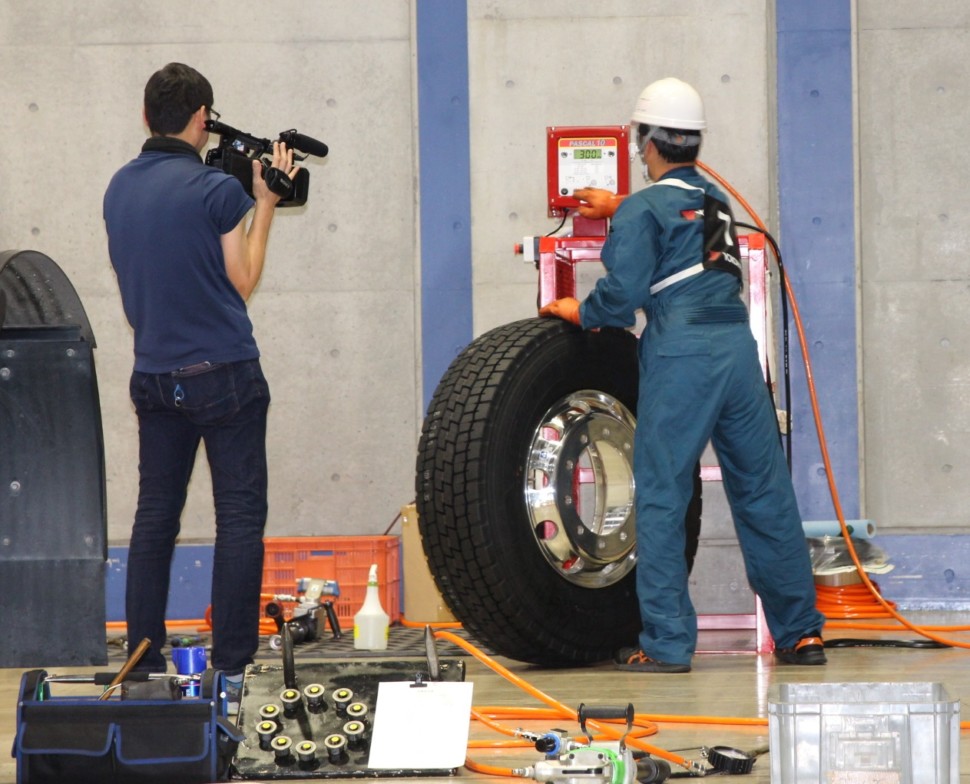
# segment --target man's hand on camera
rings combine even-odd
[[[581,202],[577,209],[584,218],[594,219],[611,218],[624,198],[607,190],[598,188],[582,188],[574,191],[572,195]]]
[[[275,141],[273,145],[273,155],[270,170],[275,169],[282,173],[291,182],[301,167],[293,165],[293,150],[287,148],[286,143]],[[257,202],[266,201],[275,207],[284,194],[271,190],[264,177],[261,160],[253,160],[253,194]],[[278,180],[282,180],[279,175],[275,175]]]

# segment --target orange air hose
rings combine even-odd
[[[857,629],[894,632],[899,631],[901,627],[897,624],[884,624],[852,622],[830,621],[825,624],[827,629],[844,629],[846,630]],[[922,625],[921,628],[936,631],[970,631],[970,625]]]
[[[464,766],[471,771],[487,775],[511,777],[520,777],[515,769],[502,767],[492,766],[474,762],[471,758],[465,758]]]
[[[429,626],[433,629],[459,629],[463,628],[461,623],[457,621],[421,622],[411,621],[402,616],[399,620],[401,625],[407,628],[424,628]]]
[[[818,441],[834,508],[850,556],[866,589],[887,614],[912,631],[940,644],[966,649],[970,647],[970,642],[957,641],[936,635],[927,628],[918,626],[896,612],[895,607],[883,598],[867,574],[852,543],[851,537],[847,528],[838,490],[836,485],[818,402],[812,368],[805,333],[797,303],[788,275],[784,275],[784,283],[789,302],[791,315],[795,324],[805,369],[806,379]],[[713,169],[698,161],[697,166],[709,174],[733,196],[763,231],[768,232],[765,224],[742,196]]]
[[[863,583],[858,583],[840,586],[816,585],[816,592],[817,596],[816,607],[828,618],[856,619],[871,618],[887,618],[891,617],[888,611],[882,608]],[[887,602],[895,608],[895,603]]]
[[[577,721],[577,713],[527,682],[513,673],[486,654],[478,650],[464,639],[448,631],[436,631],[435,637],[452,643],[474,656],[486,666],[541,702],[554,709],[560,718]],[[627,738],[627,745],[640,750],[694,772],[703,770],[702,766],[679,755],[645,743],[631,733]],[[587,725],[596,729],[607,738],[617,740],[625,734],[625,724],[624,731],[618,730],[608,724],[590,720]],[[657,731],[653,725],[644,726],[645,720],[641,717],[634,717],[635,723],[642,729]]]
[[[178,627],[203,625],[206,622],[202,619],[166,619],[165,624],[167,628],[171,627],[176,628]],[[106,621],[105,626],[107,631],[124,630],[127,628],[127,621]]]
[[[485,712],[487,709],[473,707],[471,711],[472,717],[491,729],[501,734],[507,735],[512,737],[516,737],[516,732],[502,725]],[[483,748],[490,747],[501,747],[526,746],[531,745],[527,740],[523,740],[494,742],[484,741],[469,741],[469,748],[475,743],[475,747]]]

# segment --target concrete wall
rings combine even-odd
[[[858,7],[859,204],[863,386],[865,409],[865,477],[868,515],[901,533],[966,531],[970,512],[970,279],[967,256],[970,249],[970,215],[967,211],[966,173],[970,168],[970,149],[965,142],[970,120],[970,88],[966,65],[970,57],[970,7],[961,2],[939,2],[919,9],[898,0],[865,0]]]
[[[249,305],[272,394],[269,443],[271,474],[269,535],[382,533],[413,494],[413,457],[420,407],[417,388],[414,144],[416,119],[412,97],[412,5],[404,0],[333,0],[326,3],[223,1],[203,5],[179,0],[163,3],[104,0],[31,3],[0,1],[0,134],[5,142],[0,182],[0,249],[38,249],[59,263],[77,288],[95,331],[107,454],[109,535],[126,542],[137,493],[137,427],[127,394],[133,344],[108,258],[101,212],[101,197],[112,172],[137,154],[146,135],[141,122],[142,91],[149,74],[171,60],[188,62],[210,78],[223,122],[266,138],[292,126],[331,145],[328,159],[310,159],[310,196],[307,206],[277,213],[265,273]],[[211,489],[203,455],[195,473],[183,525],[183,539],[212,539]]]
[[[614,0],[592,3],[581,0],[547,3],[530,0],[470,0],[469,5],[469,37],[475,328],[476,334],[509,321],[535,315],[536,277],[534,268],[511,254],[512,244],[524,236],[546,234],[559,224],[546,216],[545,127],[550,126],[626,124],[639,92],[652,80],[674,74],[695,85],[704,98],[710,130],[705,139],[701,158],[728,177],[767,218],[770,209],[773,107],[769,99],[773,68],[768,54],[772,39],[771,4],[762,0],[726,0],[716,4],[695,0],[672,5],[661,0]],[[643,186],[638,167],[631,178],[634,189]]]
[[[209,76],[224,122],[266,137],[291,126],[327,141],[332,151],[326,161],[310,161],[311,193],[307,206],[277,214],[266,271],[250,307],[273,396],[270,428],[271,500],[269,535],[380,533],[412,495],[413,452],[421,417],[417,251],[413,2],[398,0],[328,3],[309,12],[305,4],[283,1],[270,16],[299,23],[273,24],[260,2],[218,2],[204,12],[180,0],[162,5],[102,0],[79,5],[65,0],[37,6],[0,3],[1,132],[10,141],[0,191],[1,246],[41,250],[60,264],[77,288],[95,330],[107,452],[109,532],[112,541],[126,540],[137,492],[137,426],[126,394],[132,343],[107,255],[100,209],[104,187],[115,170],[138,152],[145,135],[140,116],[142,86],[153,70],[172,59],[190,63]],[[705,95],[712,126],[704,157],[724,171],[759,209],[767,210],[770,190],[769,9],[763,0],[730,0],[713,12],[699,0],[671,12],[665,3],[618,0],[604,4],[472,1],[468,6],[471,191],[474,333],[535,312],[535,273],[510,252],[523,234],[546,233],[544,131],[546,124],[622,124],[645,81],[672,72],[692,80]],[[211,537],[210,485],[201,456],[183,522],[183,539]]]
[[[5,143],[0,191],[0,248],[35,248],[58,260],[78,289],[96,333],[107,450],[110,538],[126,540],[137,489],[135,421],[126,394],[132,344],[107,256],[99,206],[110,174],[136,153],[145,135],[139,117],[142,85],[153,70],[171,59],[192,63],[210,77],[224,121],[268,137],[291,126],[331,144],[329,159],[312,163],[310,204],[277,218],[265,277],[250,306],[275,399],[271,415],[271,535],[381,533],[412,495],[414,448],[433,378],[421,376],[429,346],[446,358],[473,335],[535,312],[535,272],[512,253],[513,243],[556,227],[545,214],[545,126],[624,123],[638,91],[651,79],[674,73],[694,83],[705,97],[710,127],[701,157],[732,182],[780,237],[798,287],[809,289],[803,305],[840,482],[847,487],[847,512],[872,517],[884,533],[951,533],[965,528],[967,375],[965,254],[970,228],[960,209],[967,152],[960,143],[968,115],[964,66],[970,51],[970,11],[954,0],[917,10],[897,0],[775,0],[687,0],[674,7],[659,0],[466,0],[336,0],[315,4],[217,0],[203,9],[181,0],[163,4],[102,0],[29,4],[0,0],[0,131]],[[453,214],[419,203],[417,184],[431,192],[449,176],[445,165],[427,181],[420,178],[434,148],[417,151],[418,132],[446,134],[452,121],[420,110],[419,87],[443,90],[437,99],[468,119],[468,159],[450,161],[468,172],[470,200]],[[804,397],[796,377],[796,473],[801,504],[816,519],[833,516]],[[426,236],[438,222],[470,235],[471,252],[432,272],[472,282],[453,292],[428,279]],[[183,531],[187,540],[212,537],[207,471],[199,470],[193,483]],[[714,538],[731,536],[726,511],[712,487],[704,527]],[[453,73],[462,46],[445,51],[444,43],[467,33],[467,85]],[[449,315],[421,334],[442,307],[473,316],[448,335]],[[421,48],[442,47],[442,58],[417,63]]]

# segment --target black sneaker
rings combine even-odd
[[[621,648],[616,654],[614,660],[618,670],[654,673],[683,673],[690,672],[691,668],[690,664],[678,664],[659,661],[647,656],[640,648]]]
[[[775,649],[775,658],[782,663],[800,665],[825,665],[827,661],[824,651],[824,641],[817,633],[801,638],[794,647]]]

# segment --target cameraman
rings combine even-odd
[[[133,329],[135,358],[129,389],[139,422],[139,494],[127,564],[126,613],[129,639],[135,644],[146,636],[153,644],[135,669],[163,672],[168,668],[162,652],[171,563],[190,477],[200,440],[205,442],[215,503],[216,531],[211,595],[213,638],[211,666],[226,673],[233,691],[257,649],[263,557],[262,539],[267,513],[266,419],[270,397],[245,303],[262,274],[269,231],[279,197],[266,188],[259,161],[253,160],[253,200],[237,179],[203,163],[200,154],[209,141],[205,122],[212,117],[213,91],[207,79],[190,66],[172,62],[151,76],[144,91],[144,119],[151,134],[138,156],[113,175],[102,204],[111,261],[117,276],[126,316]],[[274,143],[272,166],[294,177],[293,154],[284,144]],[[253,210],[247,229],[245,216]]]

